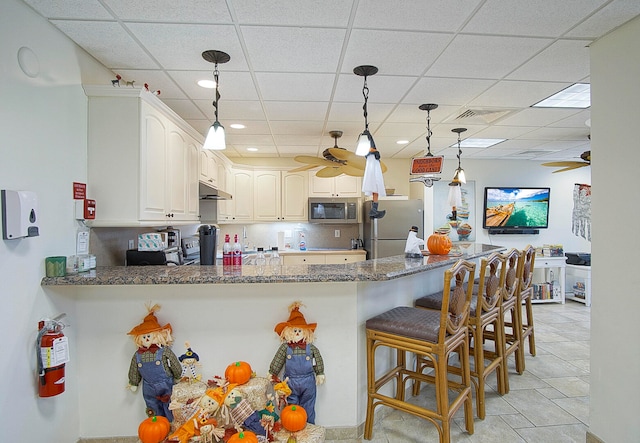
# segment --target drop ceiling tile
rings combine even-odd
[[[477,106],[503,107],[508,108],[528,107],[545,98],[567,87],[571,83],[536,82],[515,81],[501,81],[479,96],[469,104],[470,107]]]
[[[323,121],[326,115],[328,107],[328,103],[324,102],[280,102],[273,101],[264,103],[269,120],[273,121],[277,120],[294,121],[310,120]]]
[[[549,39],[509,37],[484,35],[458,35],[428,71],[426,75],[434,77],[448,77],[488,79],[501,79],[537,53],[553,41]]]
[[[244,119],[249,120],[265,120],[266,118],[260,102],[258,101],[246,101],[222,100],[218,103],[220,108],[219,114],[219,118],[226,121],[231,120],[238,120],[241,124]],[[195,100],[196,105],[207,115],[213,120],[214,115],[214,109],[212,104],[213,100],[209,99],[210,100]]]
[[[419,105],[413,105],[401,104],[396,107],[385,121],[389,122],[421,123],[426,134],[427,120],[427,112],[419,109]],[[430,121],[431,129],[433,130],[435,124],[443,122],[451,115],[458,115],[459,106],[447,106],[439,105],[436,109],[431,110],[429,114],[431,119]],[[434,103],[429,100],[425,100],[424,103]]]
[[[452,78],[424,77],[409,91],[403,101],[405,103],[414,103],[416,104],[431,103],[461,106],[468,102],[495,84],[495,80],[463,78]],[[439,111],[434,109],[434,113]]]
[[[541,108],[525,108],[502,119],[494,124],[497,126],[513,126],[532,127],[547,126],[573,115],[577,112],[575,109]]]
[[[306,72],[335,73],[337,69],[345,34],[345,29],[308,28],[290,27],[274,27],[242,26],[241,30],[247,50],[251,55],[250,63],[252,68],[257,72]]]
[[[204,118],[206,117],[203,113],[192,101],[188,100],[166,99],[161,100],[174,111],[185,119],[191,119],[195,120]]]
[[[384,122],[376,131],[374,135],[378,136],[391,137],[406,139],[412,139],[426,132],[425,126],[420,123],[418,123]]]
[[[118,23],[110,22],[66,21],[53,20],[51,22],[70,38],[108,68],[113,69],[157,69],[158,65],[147,54],[129,35]]]
[[[323,101],[328,102],[331,96],[333,84],[334,76],[330,74],[302,73],[256,73],[256,77],[262,98],[267,101]]]
[[[324,149],[333,146],[333,140],[330,140],[326,137],[322,137],[321,135],[289,134],[278,134],[273,137],[278,146],[291,146],[310,147],[314,150],[321,148]],[[326,140],[326,144],[322,142]]]
[[[221,71],[225,67],[219,64],[219,92],[221,96],[220,101],[231,100],[258,100],[258,95],[253,80],[248,72]],[[215,95],[215,90],[201,87],[196,83],[200,80],[213,80],[213,64],[210,71],[168,71],[169,77],[173,79],[175,83],[179,84],[186,94],[193,99],[208,99],[212,102]]]
[[[276,135],[307,135],[321,137],[323,132],[324,120],[319,120],[317,121],[272,121],[270,125],[275,138]]]
[[[584,139],[584,134],[577,130],[573,128],[555,128],[547,127],[545,128],[539,128],[525,134],[518,138],[523,139],[535,139],[540,141],[551,140],[560,140],[569,138],[574,137],[574,139]]]
[[[583,37],[595,39],[607,33],[640,14],[640,2],[633,0],[614,0],[603,8],[566,33],[566,37]]]
[[[134,81],[135,87],[144,88],[146,83],[150,91],[160,91],[159,97],[164,100],[165,99],[186,99],[187,97],[163,71],[157,70],[136,70],[118,69],[113,72],[120,75],[124,81]]]
[[[491,33],[495,34],[558,37],[562,35],[581,21],[584,16],[590,14],[607,1],[605,0],[564,0],[560,2],[554,2],[552,6],[545,0],[511,0],[507,2],[500,0],[488,0],[463,28],[462,33]]]
[[[332,102],[328,120],[336,122],[360,122],[361,132],[364,126],[363,102],[357,103],[340,103]],[[377,124],[387,117],[393,109],[394,105],[390,104],[368,104],[368,119],[370,128],[371,130],[373,124]]]
[[[399,1],[379,0],[360,0],[354,22],[354,26],[358,28],[364,28],[432,31],[451,32],[459,29],[480,2],[480,0],[449,0],[445,2],[438,0],[403,0]],[[450,13],[455,10],[455,14]]]
[[[232,2],[232,6],[240,24],[291,26],[307,26],[346,27],[352,7],[350,2],[342,0],[324,0],[320,2],[312,0],[297,0],[293,8],[290,0],[271,0],[267,2],[260,0],[244,0]]]
[[[590,108],[585,110],[573,110],[578,111],[568,117],[557,121],[548,126],[561,127],[572,127],[584,129],[590,132],[590,128],[587,124],[587,120],[589,120],[591,115]]]
[[[248,70],[241,46],[233,25],[177,24],[145,23],[125,23],[135,36],[160,64],[166,70],[213,70],[214,65],[202,58],[202,52],[206,50],[220,50],[230,55],[231,60],[227,63],[219,65],[220,74],[222,79],[224,71],[244,71]]]
[[[499,148],[487,148],[489,149],[493,149],[508,150],[513,152],[518,151],[524,150],[531,149],[541,144],[539,140],[529,140],[521,138],[522,139],[508,139],[503,142],[499,144]]]
[[[351,33],[341,69],[343,73],[352,72],[355,67],[362,65],[373,65],[379,68],[378,75],[422,75],[428,66],[430,66],[451,40],[454,35],[432,33],[354,29]]]
[[[379,73],[373,76],[367,76],[367,86],[369,90],[368,103],[372,104],[381,103],[397,103],[417,81],[419,77],[401,76],[395,76],[383,75]],[[355,102],[364,103],[363,89],[364,85],[364,77],[351,73],[342,73],[338,78],[334,97],[334,101],[341,102]]]
[[[24,0],[24,2],[32,7],[43,16],[58,19],[63,19],[67,18],[72,19],[109,20],[114,18],[100,3],[98,0],[67,0],[63,2],[47,0]]]
[[[179,1],[171,0],[103,0],[106,5],[122,20],[166,22],[181,23],[231,23],[231,18],[225,0],[183,0]]]
[[[244,145],[249,146],[253,145],[264,146],[268,146],[273,145],[273,139],[271,135],[259,135],[229,134],[228,138],[228,142],[237,145]]]
[[[520,126],[500,126],[494,125],[481,130],[474,134],[473,138],[482,138],[505,139],[510,139],[523,136],[534,129],[532,127]]]
[[[590,42],[586,40],[559,40],[535,56],[506,77],[507,79],[520,80],[545,81],[561,81],[574,82],[583,78],[589,75],[590,65],[589,48],[587,47]]]
[[[226,119],[225,128],[230,133],[234,133],[248,135],[266,135],[271,134],[271,130],[270,126],[266,120],[246,120]],[[229,126],[234,123],[240,123],[246,126],[242,129],[235,129]]]
[[[185,120],[188,124],[194,128],[197,132],[203,135],[203,141],[205,135],[208,131],[212,123],[208,120],[194,119],[196,120]]]
[[[306,155],[317,156],[321,155],[318,149],[311,151],[307,148],[303,147],[300,145],[279,145],[278,150],[281,156],[293,157],[299,155]],[[295,167],[300,167],[305,165],[304,163],[300,163]]]

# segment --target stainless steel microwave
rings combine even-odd
[[[362,204],[358,198],[309,198],[309,209],[308,211],[310,223],[341,224],[354,224],[360,221],[359,213]]]

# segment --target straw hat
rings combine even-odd
[[[169,332],[173,332],[171,326],[169,323],[163,326],[160,325],[155,315],[155,311],[159,310],[161,305],[155,305],[148,308],[149,314],[144,318],[143,322],[136,326],[130,331],[129,330],[128,335],[132,335],[136,336],[158,331],[169,330]]]
[[[285,327],[294,327],[302,329],[310,329],[314,332],[316,328],[318,323],[307,323],[303,314],[299,312],[300,302],[294,302],[290,307],[290,315],[288,320],[284,322],[279,323],[275,326],[274,331],[279,335],[281,335]]]

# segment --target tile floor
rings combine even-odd
[[[459,410],[454,419],[451,435],[452,442],[529,443],[560,443],[585,442],[589,415],[590,308],[574,301],[567,301],[565,305],[553,303],[534,305],[535,334],[537,355],[533,357],[526,351],[526,370],[521,376],[516,373],[513,355],[509,358],[510,377],[510,392],[503,396],[497,394],[495,377],[491,375],[486,392],[486,417],[483,421],[475,418],[475,433],[469,436],[464,429],[463,409]],[[438,442],[438,433],[432,423],[409,414],[396,411],[381,406],[376,409],[376,417],[384,416],[383,420],[376,420],[371,443],[417,443]],[[415,400],[418,404],[433,402],[433,390],[427,386]],[[326,441],[326,443],[360,443],[368,440],[352,440]]]

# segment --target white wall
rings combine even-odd
[[[590,432],[607,443],[640,441],[640,377],[640,353],[638,325],[640,275],[637,264],[638,235],[628,228],[640,217],[640,209],[635,180],[638,175],[638,141],[633,135],[638,127],[640,95],[640,45],[640,19],[636,19],[593,44],[591,48],[593,193],[593,248],[592,299],[590,394]]]
[[[67,300],[46,297],[39,283],[44,273],[44,257],[54,255],[70,255],[74,253],[75,222],[72,217],[72,181],[86,182],[86,98],[80,85],[81,79],[106,82],[112,75],[19,0],[3,0],[0,4],[0,66],[2,80],[0,84],[0,189],[29,190],[37,193],[39,204],[38,223],[41,236],[27,239],[0,241],[0,269],[2,317],[0,324],[3,358],[0,368],[0,390],[3,399],[0,403],[0,427],[3,431],[2,440],[30,442],[45,440],[54,442],[74,442],[78,436],[78,397],[74,385],[75,369],[73,364],[67,365],[67,392],[55,398],[41,399],[37,397],[35,370],[35,345],[38,320],[67,311],[71,327],[64,331],[73,339],[74,305]],[[30,47],[37,57],[38,74],[35,78],[27,77],[19,67],[17,53],[22,46]]]

